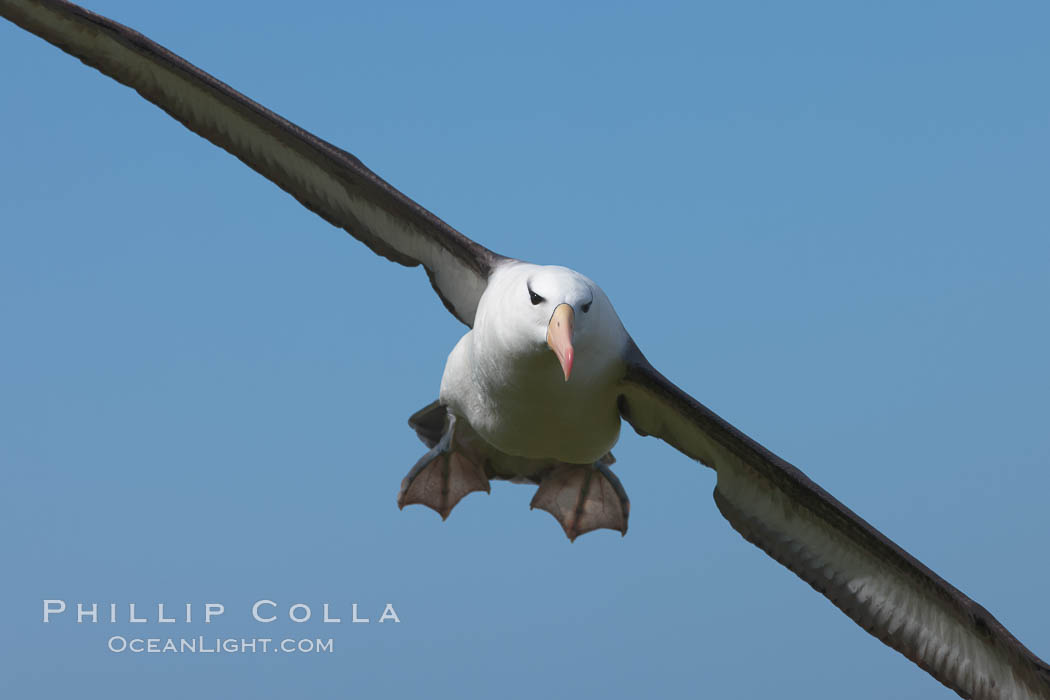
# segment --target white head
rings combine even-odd
[[[556,360],[566,382],[572,377],[574,365],[587,375],[602,372],[612,360],[621,356],[627,336],[607,297],[593,281],[573,270],[558,266],[541,266],[524,263],[515,263],[495,271],[479,303],[473,331],[486,346],[499,348],[502,355],[526,362],[530,356],[542,361]]]

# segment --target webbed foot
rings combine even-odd
[[[562,465],[554,468],[541,481],[539,487],[530,504],[530,508],[539,508],[548,512],[558,520],[571,542],[580,535],[596,529],[605,528],[616,530],[626,535],[630,505],[629,500],[618,478],[607,466],[609,462],[604,458],[593,465]]]
[[[489,481],[483,466],[460,451],[453,449],[453,438],[456,419],[450,413],[448,427],[437,443],[416,463],[403,480],[398,497],[398,506],[402,509],[409,504],[420,504],[431,508],[440,514],[444,521],[454,507],[465,495],[475,491],[490,491]]]

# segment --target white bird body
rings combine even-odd
[[[509,456],[583,464],[596,462],[608,453],[618,439],[621,419],[617,405],[618,380],[622,375],[628,335],[604,293],[593,281],[566,267],[536,265],[515,261],[502,264],[494,271],[479,302],[474,327],[463,336],[448,357],[441,383],[440,401],[491,445]],[[546,344],[546,333],[554,308],[564,303],[575,310],[574,344],[577,357],[585,358],[576,365],[569,380],[564,379],[557,359]],[[529,288],[544,299],[541,304],[531,304]]]

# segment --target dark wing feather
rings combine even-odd
[[[407,266],[423,265],[444,305],[462,322],[472,325],[477,304],[492,268],[504,258],[467,238],[381,179],[352,155],[320,139],[270,111],[142,35],[122,25],[62,0],[0,0],[0,15],[53,44],[110,77],[130,87],[196,133],[223,148],[272,181],[331,224],[343,228],[381,256]]]
[[[719,509],[737,531],[810,584],[866,630],[901,653],[962,696],[984,699],[1050,698],[1050,667],[1027,649],[987,611],[915,559],[792,466],[752,440],[661,376],[631,343],[620,405],[621,413],[640,434],[657,436],[683,453],[718,471],[714,498]]]

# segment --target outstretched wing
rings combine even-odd
[[[903,654],[963,697],[986,699],[1050,698],[1050,668],[1015,639],[990,613],[934,573],[789,464],[759,445],[674,385],[653,368],[631,342],[620,404],[621,413],[640,434],[657,436],[680,451],[717,471],[717,485],[713,495],[719,509],[737,531],[823,594],[864,629]]]
[[[0,0],[0,15],[44,39],[119,82],[129,86],[191,130],[224,149],[273,182],[330,223],[344,229],[378,254],[408,267],[423,264],[436,291],[450,312],[470,327],[473,323],[476,307],[492,268],[504,258],[467,238],[377,176],[352,155],[324,141],[270,111],[137,32],[64,0]]]

